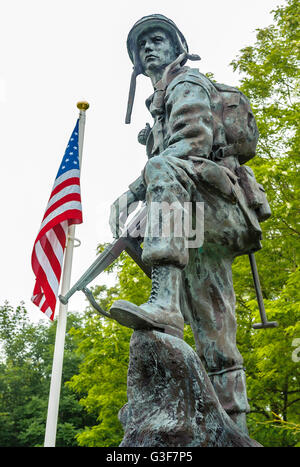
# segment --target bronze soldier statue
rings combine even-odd
[[[114,233],[120,217],[126,216],[130,206],[137,201],[145,201],[148,209],[146,233],[144,239],[142,260],[152,268],[152,290],[148,302],[140,306],[121,300],[115,302],[110,311],[111,316],[123,325],[136,329],[155,329],[183,338],[184,323],[190,324],[194,334],[198,354],[203,362],[223,408],[242,430],[247,431],[245,414],[249,411],[242,357],[236,346],[235,297],[232,280],[232,263],[236,256],[252,253],[261,248],[261,229],[259,223],[269,217],[270,211],[263,189],[256,181],[251,169],[243,164],[254,157],[258,138],[257,126],[247,98],[236,88],[213,82],[195,68],[186,67],[187,60],[197,60],[201,57],[189,54],[186,40],[173,21],[157,13],[140,19],[129,32],[127,43],[129,56],[134,65],[129,95],[126,123],[130,123],[136,78],[140,73],[149,76],[155,92],[145,101],[154,121],[152,128],[148,125],[139,133],[139,142],[146,145],[148,160],[142,173],[129,187],[125,197],[127,203],[120,208],[120,198],[112,206],[110,223]],[[162,222],[150,207],[157,203],[175,203],[179,210],[187,203],[204,203],[204,241],[201,248],[187,248],[185,238],[177,236],[171,231],[169,236],[153,236],[153,226]]]

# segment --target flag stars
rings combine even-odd
[[[69,139],[67,147],[65,151],[64,157],[60,167],[60,174],[65,173],[70,170],[80,170],[79,155],[78,130],[76,131],[78,132],[74,131],[73,132],[70,139]]]

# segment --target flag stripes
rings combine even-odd
[[[70,139],[55,180],[49,201],[48,202],[37,237],[34,244],[31,261],[36,280],[32,298],[33,303],[53,321],[61,276],[64,255],[67,239],[68,231],[68,227],[73,224],[77,224],[82,222],[82,213],[80,189],[80,174],[78,144],[78,126],[79,122],[78,120]]]

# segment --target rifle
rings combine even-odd
[[[107,317],[112,318],[109,313],[105,312],[96,301],[91,290],[87,288],[88,284],[114,262],[120,255],[125,250],[150,279],[151,277],[151,268],[142,261],[142,251],[141,244],[143,240],[147,218],[147,206],[143,205],[124,230],[121,236],[108,246],[106,248],[81,277],[70,289],[65,296],[59,295],[59,299],[63,304],[67,304],[70,297],[77,291],[82,291],[92,306],[101,314]],[[250,253],[249,257],[254,284],[261,318],[261,323],[257,323],[253,325],[253,329],[260,329],[278,327],[278,322],[269,322],[266,315],[259,277],[254,253]]]
[[[151,268],[144,263],[141,258],[142,252],[141,244],[143,240],[143,232],[144,232],[147,219],[147,207],[144,205],[137,213],[129,223],[122,233],[122,235],[105,248],[105,249],[86,271],[64,296],[59,295],[59,299],[63,304],[67,304],[71,296],[78,291],[82,291],[86,296],[91,305],[100,313],[105,316],[111,318],[109,314],[102,309],[96,301],[91,290],[87,288],[88,284],[114,262],[120,255],[125,250],[139,266],[150,279],[151,277]]]

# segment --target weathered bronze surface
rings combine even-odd
[[[120,410],[119,417],[126,432],[120,447],[200,447],[260,447],[260,444],[253,440],[236,425],[226,413],[219,400],[201,361],[195,352],[183,341],[164,333],[153,331],[136,331],[132,334],[130,349],[130,363],[128,371],[128,383],[127,387],[128,403]]]
[[[217,446],[257,445],[247,437],[246,414],[249,410],[242,357],[236,345],[235,297],[232,280],[232,262],[239,255],[251,255],[261,248],[261,232],[260,223],[270,216],[270,209],[262,186],[257,183],[251,169],[244,164],[255,155],[258,133],[256,123],[248,99],[236,88],[211,81],[197,69],[186,66],[187,60],[198,60],[199,56],[189,54],[186,40],[175,24],[163,15],[150,15],[139,20],[130,31],[127,43],[129,55],[134,65],[127,108],[126,123],[130,123],[137,75],[144,74],[150,78],[155,91],[145,102],[153,118],[153,126],[148,125],[138,135],[139,142],[146,146],[148,160],[142,173],[128,188],[127,203],[115,201],[109,223],[115,233],[120,218],[125,216],[130,206],[138,200],[147,202],[147,222],[143,246],[142,261],[152,269],[152,291],[148,302],[138,307],[125,301],[116,301],[110,311],[111,316],[122,324],[138,330],[132,341],[128,385],[128,405],[121,417],[126,428],[122,446],[193,446]],[[147,410],[142,416],[135,410],[133,394],[137,394],[142,404],[143,386],[147,382],[154,392],[162,361],[170,377],[160,382],[164,387],[165,395],[167,383],[172,388],[182,384],[182,365],[178,363],[188,349],[181,339],[184,321],[190,325],[193,331],[199,360],[191,359],[184,370],[187,386],[193,387],[195,377],[201,390],[201,398],[192,391],[185,391],[185,406],[190,408],[183,423],[177,411],[169,411],[165,420],[165,401],[155,397],[147,399]],[[177,205],[170,218],[175,226],[177,218],[184,217],[186,203],[204,203],[204,242],[200,249],[187,247],[186,238],[174,234],[175,228],[167,236],[157,235],[162,225],[162,219],[153,208],[158,204]],[[174,405],[180,405],[180,394],[172,390],[168,401]],[[162,442],[166,419],[172,428]],[[165,346],[174,352],[174,360],[167,360]],[[201,415],[197,419],[195,406],[201,400]],[[185,349],[180,358],[177,351],[181,344]],[[213,421],[210,427],[203,414]],[[149,367],[149,379],[145,377],[145,369]],[[238,443],[234,429],[241,434]],[[157,330],[164,334],[159,342]],[[123,207],[115,209],[118,204]]]

